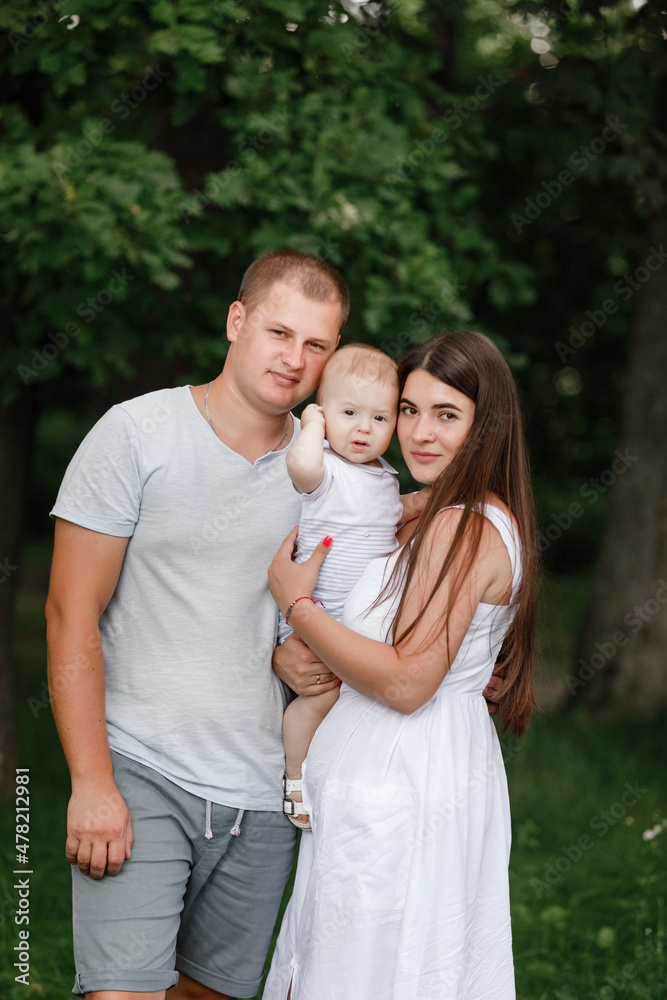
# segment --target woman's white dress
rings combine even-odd
[[[508,1000],[515,998],[509,905],[508,866],[511,833],[507,784],[499,741],[483,695],[514,610],[480,603],[455,660],[437,692],[422,708],[407,716],[371,701],[343,683],[339,700],[318,729],[304,765],[304,801],[311,815],[312,833],[302,834],[295,888],[282,924],[264,994],[265,1000],[286,1000],[291,982],[291,1000]],[[365,614],[377,597],[397,556],[372,560],[347,602],[342,623],[374,639],[385,640],[398,597]],[[499,532],[511,558],[515,593],[521,578],[521,553],[517,533],[506,513],[487,505],[485,513]]]

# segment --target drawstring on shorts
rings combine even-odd
[[[205,829],[204,837],[208,840],[212,838],[213,836],[211,825],[212,801],[206,800]],[[241,823],[245,810],[242,808],[238,810],[234,824],[229,831],[230,835],[237,836],[241,835]]]
[[[241,832],[241,821],[243,817],[245,809],[239,809],[233,826],[230,831],[230,835],[239,836]]]

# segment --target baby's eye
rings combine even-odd
[[[344,412],[344,414],[349,416],[353,416],[355,415],[355,411],[351,409],[346,409]]]
[[[382,415],[376,415],[374,419],[380,422],[386,422],[387,418]]]

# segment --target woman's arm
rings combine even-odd
[[[447,578],[439,589],[418,625],[406,640],[397,647],[365,637],[343,626],[309,601],[300,601],[291,609],[290,622],[302,639],[331,671],[359,692],[404,714],[410,714],[427,702],[438,688],[457,654],[477,606],[488,589],[497,583],[499,573],[506,572],[506,550],[492,525],[485,520],[479,556],[451,610],[448,638],[442,627],[450,601],[450,586]],[[435,517],[423,550],[427,554],[418,562],[399,628],[413,620],[426,602],[448,551],[462,512],[451,508]],[[328,550],[321,542],[309,560],[300,564],[290,562],[294,535],[293,531],[277,554],[269,570],[269,581],[274,598],[283,614],[295,597],[312,594],[319,568]]]
[[[325,473],[323,461],[325,429],[323,409],[315,404],[308,404],[301,417],[301,431],[289,450],[286,459],[288,473],[295,486],[304,494],[310,494],[322,483]]]

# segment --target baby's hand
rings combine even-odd
[[[426,507],[431,495],[432,490],[432,486],[424,486],[417,494],[413,495],[412,500],[416,513],[421,514]]]
[[[403,520],[406,522],[415,518],[419,517],[425,508],[431,493],[431,487],[426,486],[419,493],[403,495],[401,497],[401,501],[403,505]]]
[[[320,425],[324,435],[325,429],[325,420],[323,408],[316,404],[309,404],[304,410],[301,416],[301,427],[302,429],[311,424]]]

